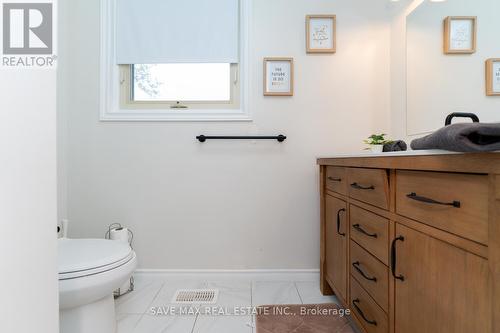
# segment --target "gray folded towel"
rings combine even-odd
[[[383,148],[383,152],[389,152],[406,151],[407,149],[407,145],[404,141],[400,140],[398,140],[393,142],[385,144]]]
[[[447,126],[439,130],[432,134],[422,138],[413,140],[410,147],[414,150],[440,149],[458,152],[483,152],[500,150],[500,123],[491,124],[479,123],[461,123]]]

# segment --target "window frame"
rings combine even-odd
[[[249,104],[249,38],[251,15],[251,0],[240,0],[240,62],[236,65],[231,65],[233,76],[233,66],[237,71],[236,75],[238,84],[234,92],[233,103],[207,102],[186,102],[187,108],[171,108],[172,103],[152,101],[130,101],[130,91],[122,91],[130,87],[131,78],[129,65],[120,66],[115,63],[115,10],[116,0],[102,0],[101,7],[100,66],[100,104],[100,121],[179,121],[183,122],[216,121],[241,121],[245,122],[252,121]]]
[[[230,101],[200,101],[178,100],[163,100],[139,101],[133,100],[133,94],[134,86],[133,79],[134,75],[133,70],[133,65],[119,65],[120,69],[120,76],[123,80],[120,80],[120,106],[124,109],[161,109],[175,109],[179,112],[188,109],[202,109],[209,110],[224,109],[237,110],[240,106],[240,91],[239,68],[239,64],[230,64],[230,72],[229,76],[230,84]]]

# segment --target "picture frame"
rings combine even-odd
[[[306,51],[308,54],[317,53],[336,53],[336,15],[306,15]]]
[[[444,21],[444,54],[472,54],[476,52],[477,44],[477,16],[447,16]]]
[[[279,57],[268,57],[264,59],[264,96],[293,96],[294,92],[294,62],[293,58]]]
[[[493,58],[486,61],[486,96],[500,96],[500,58]]]

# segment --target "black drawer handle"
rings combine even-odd
[[[405,279],[403,275],[397,275],[396,272],[396,261],[397,263],[396,254],[396,243],[397,241],[401,241],[404,242],[405,240],[406,239],[402,236],[398,236],[400,237],[395,238],[392,243],[391,246],[391,268],[392,274],[394,278],[399,280],[404,281]]]
[[[355,224],[354,223],[353,228],[356,230],[364,234],[369,237],[376,238],[378,238],[378,235],[376,233],[372,234],[371,234],[367,232],[363,229],[361,227],[359,224]]]
[[[340,222],[341,224],[340,215],[341,213],[346,211],[346,209],[340,209],[337,213],[337,233],[342,236],[343,236],[347,235],[345,233],[341,233],[340,230]]]
[[[459,201],[455,201],[448,203],[437,201],[430,198],[425,197],[417,195],[417,194],[413,192],[407,195],[408,198],[417,201],[432,204],[451,206],[452,206],[456,208],[460,208],[461,206],[461,202]]]
[[[362,186],[355,182],[356,183],[352,183],[351,186],[352,188],[360,190],[375,190],[375,187],[373,185],[366,187]]]
[[[375,277],[370,277],[365,273],[364,272],[360,267],[360,262],[357,261],[357,262],[352,263],[352,266],[366,279],[370,281],[377,282],[377,278]]]
[[[353,305],[358,313],[362,318],[364,321],[371,325],[377,326],[377,321],[373,320],[371,320],[367,319],[367,318],[362,311],[358,306],[357,304],[361,303],[359,299],[355,299],[352,301]]]
[[[340,178],[328,177],[328,180],[337,182],[341,182],[343,180]]]

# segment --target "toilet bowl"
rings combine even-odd
[[[99,239],[70,239],[64,238],[58,240],[59,290],[60,333],[116,333],[116,322],[114,304],[113,291],[117,289],[129,279],[137,264],[136,254],[128,244],[118,241]]]

